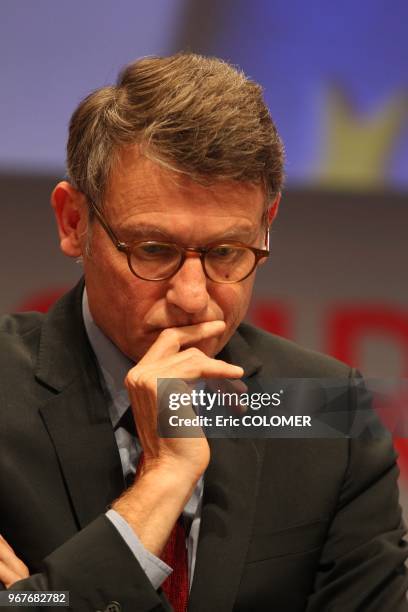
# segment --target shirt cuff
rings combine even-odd
[[[141,567],[156,590],[159,588],[164,581],[173,571],[168,565],[145,548],[134,531],[123,517],[111,508],[106,514],[107,518],[111,521],[135,556]]]

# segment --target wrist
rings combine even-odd
[[[190,487],[193,489],[196,484],[205,471],[208,465],[207,461],[199,465],[193,464],[187,459],[171,456],[173,455],[166,455],[158,458],[145,459],[140,473],[140,477],[150,474],[152,478],[164,483],[169,482],[173,482],[179,487]]]
[[[144,471],[137,478],[134,485],[127,489],[123,495],[112,504],[112,508],[126,520],[146,549],[156,556],[160,555],[173,527],[194,489],[195,481],[190,477],[186,477],[167,466],[161,465]]]

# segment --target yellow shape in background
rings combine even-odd
[[[325,131],[323,150],[324,154],[316,177],[318,185],[331,188],[376,189],[384,187],[386,183],[386,174],[392,151],[399,136],[407,113],[407,98],[403,92],[392,97],[386,104],[370,115],[358,115],[338,88],[333,88],[328,92],[327,113],[327,123]]]

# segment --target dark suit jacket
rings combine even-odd
[[[193,612],[263,611],[286,612],[351,612],[355,610],[393,612],[408,610],[404,596],[408,584],[403,566],[407,556],[398,498],[396,457],[388,439],[365,441],[346,439],[286,439],[264,440],[239,439],[211,440],[212,461],[206,473],[200,536],[189,610]],[[81,283],[55,305],[48,315],[33,313],[5,317],[0,324],[0,532],[29,567],[32,577],[15,584],[16,589],[70,590],[71,609],[78,611],[104,610],[110,601],[118,601],[124,611],[168,610],[164,597],[155,591],[119,533],[104,515],[105,509],[124,489],[121,465],[94,356],[87,339],[81,315]],[[259,380],[263,377],[347,377],[352,374],[345,365],[243,324],[223,351],[222,358],[243,366],[248,380]],[[351,392],[349,410],[355,408]]]

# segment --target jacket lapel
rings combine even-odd
[[[36,372],[36,380],[50,389],[50,399],[39,411],[55,450],[70,502],[78,524],[81,529],[107,508],[106,507],[124,489],[124,484],[119,455],[107,408],[107,399],[100,383],[96,360],[89,344],[83,324],[81,303],[83,286],[83,282],[61,299],[46,317],[42,330]]]
[[[264,451],[264,440],[224,438],[226,439],[210,439],[211,461],[205,475],[199,540],[193,581],[188,606],[190,612],[206,612],[210,610],[225,612],[232,610],[238,589],[251,536]],[[243,368],[245,373],[245,379],[250,385],[263,364],[254,356],[244,338],[237,331],[218,357]]]
[[[263,440],[241,439],[214,439],[210,441],[211,451],[211,463],[206,473],[199,539],[194,576],[188,607],[190,612],[206,612],[211,609],[220,612],[230,612],[233,608],[240,581],[251,536],[264,447]]]

